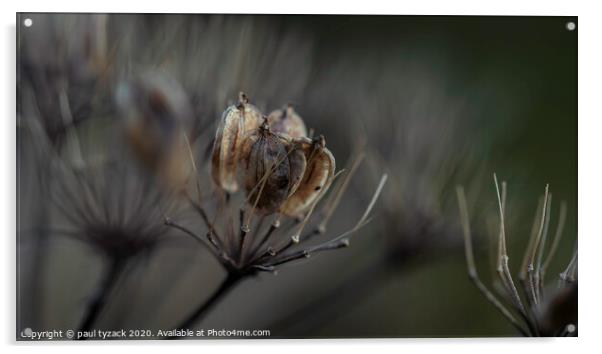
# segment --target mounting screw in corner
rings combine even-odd
[[[576,29],[576,24],[574,22],[570,21],[566,23],[566,28],[568,31],[572,31]]]

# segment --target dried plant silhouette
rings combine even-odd
[[[350,179],[359,164],[359,158],[348,173],[343,170],[335,173],[334,157],[326,148],[323,135],[313,139],[306,137],[303,121],[289,106],[286,111],[277,113],[282,118],[271,122],[250,104],[245,94],[241,93],[238,105],[227,108],[218,127],[213,148],[212,175],[217,187],[218,207],[215,215],[209,216],[205,209],[200,187],[197,183],[197,198],[189,197],[189,201],[205,224],[206,229],[203,234],[190,230],[167,217],[165,223],[198,240],[226,269],[227,275],[216,291],[176,328],[185,330],[192,326],[223,296],[239,281],[258,272],[275,272],[278,266],[301,259],[308,258],[315,254],[350,246],[350,236],[370,221],[370,214],[388,178],[383,175],[364,213],[350,229],[325,241],[311,245],[310,241],[327,230],[328,222],[338,205]],[[243,180],[247,194],[242,205],[236,205],[230,193],[234,193],[239,189],[237,179]],[[334,179],[343,173],[344,177],[319,210],[315,210],[323,196],[328,192]]]
[[[519,287],[510,273],[505,220],[507,187],[505,181],[499,184],[495,173],[494,179],[497,196],[499,215],[499,228],[495,269],[501,285],[496,293],[488,288],[480,279],[475,264],[467,203],[463,187],[457,186],[457,195],[464,236],[465,252],[469,278],[488,301],[524,336],[577,336],[577,252],[576,248],[568,266],[559,276],[557,285],[546,288],[545,283],[546,270],[554,256],[564,228],[566,213],[566,203],[562,203],[554,238],[545,258],[549,227],[552,196],[547,185],[540,207],[540,211],[536,216],[527,248],[524,254],[518,277]],[[512,310],[507,309],[509,304]]]

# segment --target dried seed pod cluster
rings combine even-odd
[[[497,259],[495,265],[501,287],[489,289],[481,280],[478,274],[474,259],[472,240],[466,197],[461,186],[457,187],[458,202],[464,237],[466,261],[469,277],[483,295],[500,313],[508,321],[524,336],[577,336],[577,294],[578,290],[577,267],[577,248],[575,247],[572,257],[564,272],[560,273],[557,285],[548,288],[545,283],[547,269],[556,253],[557,247],[562,236],[567,210],[565,202],[561,203],[559,217],[551,247],[546,247],[550,222],[552,197],[547,184],[535,218],[529,242],[524,254],[518,277],[518,282],[514,281],[510,271],[505,222],[507,187],[506,182],[502,181],[500,189],[496,174],[493,174],[497,195],[499,218],[499,230],[496,230]]]
[[[249,103],[247,97],[241,93],[238,105],[228,107],[222,116],[215,138],[212,156],[212,178],[218,186],[228,192],[236,192],[241,181],[253,210],[261,214],[271,214],[277,212],[294,217],[301,217],[328,189],[334,177],[335,167],[335,158],[326,147],[325,139],[322,135],[313,141],[307,137],[307,130],[302,119],[290,105],[283,109],[273,111],[268,117],[263,117],[257,108]]]
[[[342,171],[335,174],[335,158],[327,148],[325,138],[321,136],[311,139],[301,118],[290,106],[273,112],[267,118],[251,103],[244,94],[240,94],[238,103],[227,108],[221,117],[213,145],[211,160],[211,178],[218,190],[226,194],[212,194],[209,198],[190,194],[187,198],[207,228],[203,236],[166,217],[166,224],[183,232],[203,244],[226,269],[231,277],[238,278],[260,271],[274,272],[278,266],[319,253],[349,246],[349,237],[370,221],[370,213],[386,182],[387,176],[382,177],[372,199],[364,212],[350,229],[319,243],[311,242],[313,238],[326,232],[329,220],[338,206],[353,174],[363,157],[361,153],[352,155],[349,169],[344,172],[341,180],[319,207],[319,202]],[[244,191],[243,207],[236,203],[234,192]],[[208,204],[217,207],[215,215],[209,215],[205,208]]]

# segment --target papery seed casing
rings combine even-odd
[[[263,120],[260,112],[256,107],[248,103],[245,96],[242,94],[239,104],[228,107],[224,112],[217,130],[212,153],[212,176],[215,183],[228,192],[235,192],[238,190],[237,174],[237,166],[239,161],[240,151],[243,142],[247,135],[257,129]]]
[[[335,158],[325,146],[324,138],[322,136],[310,143],[309,139],[298,140],[297,143],[304,152],[307,161],[302,180],[294,192],[280,208],[280,212],[286,215],[294,217],[299,217],[310,208],[312,204],[316,203],[323,194],[327,191],[331,184],[334,177],[335,165]]]
[[[290,105],[285,108],[276,110],[270,113],[268,117],[268,122],[272,131],[279,134],[284,134],[291,138],[301,138],[307,136],[307,130],[303,120],[295,111],[291,105]]]
[[[244,172],[245,188],[248,194],[248,201],[250,205],[254,207],[256,211],[262,214],[268,214],[276,212],[289,195],[291,184],[291,168],[287,146],[287,141],[270,131],[266,123],[252,135],[247,138],[242,149],[244,158]]]
[[[289,156],[288,156],[290,167],[290,172],[291,186],[289,192],[289,197],[295,193],[302,181],[303,177],[307,164],[307,159],[306,159],[304,146],[309,143],[305,142],[308,141],[311,143],[308,138],[302,138],[297,141],[293,141],[289,143]]]

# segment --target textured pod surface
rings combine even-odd
[[[292,196],[302,182],[304,173],[307,166],[307,160],[305,154],[305,148],[308,144],[312,144],[310,140],[305,138],[292,142],[289,146],[289,156],[288,156],[290,167],[290,173],[291,185],[289,193],[289,197]]]
[[[305,154],[307,162],[302,179],[295,191],[280,208],[280,212],[286,215],[296,217],[300,216],[327,191],[331,184],[333,179],[336,166],[334,157],[331,153],[325,146],[324,137],[320,137],[311,143],[306,140],[297,142]]]
[[[257,108],[246,101],[246,97],[241,94],[241,102],[237,105],[228,107],[224,112],[217,130],[212,153],[212,176],[215,183],[223,189],[229,192],[236,192],[238,189],[237,174],[237,167],[243,142],[247,136],[258,128],[262,121],[261,114]]]
[[[307,130],[303,120],[294,110],[290,105],[285,108],[276,110],[270,113],[268,117],[268,122],[273,132],[286,135],[291,138],[301,138],[307,136]]]
[[[287,147],[287,142],[277,135],[270,132],[269,129],[262,127],[254,134],[246,139],[242,149],[244,157],[244,172],[245,188],[248,194],[249,202],[258,212],[265,214],[275,213],[289,195],[291,184],[291,167]]]

